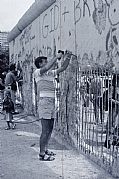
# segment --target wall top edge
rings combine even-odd
[[[38,0],[34,2],[31,6],[21,18],[16,25],[8,34],[7,38],[8,42],[10,42],[16,38],[26,27],[30,24],[39,16],[54,3],[57,1],[55,0],[42,0],[38,1]]]

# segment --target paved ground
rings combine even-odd
[[[60,143],[56,138],[52,137],[49,148],[56,153],[56,159],[51,162],[43,162],[38,160],[39,146],[39,137],[41,129],[40,123],[27,124],[17,124],[16,130],[10,130],[8,131],[4,130],[6,124],[3,119],[3,115],[0,115],[0,142],[1,140],[0,159],[1,162],[0,167],[0,178],[3,179],[112,179],[112,177],[103,170],[93,163],[91,162],[81,154],[80,155],[75,152],[71,149],[68,149],[65,143]],[[27,118],[20,116],[14,118],[22,122],[25,122],[29,119]],[[33,120],[33,117],[28,118]]]

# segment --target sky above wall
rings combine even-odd
[[[0,31],[8,31],[12,30],[12,29],[17,23],[22,16],[34,2],[36,0],[0,0]]]

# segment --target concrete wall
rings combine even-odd
[[[35,100],[33,91],[32,74],[34,66],[33,65],[34,58],[40,55],[52,56],[59,49],[65,50],[67,49],[72,51],[77,57],[79,63],[83,67],[88,65],[92,65],[96,62],[102,65],[104,65],[106,61],[110,61],[109,54],[111,54],[115,63],[119,55],[119,45],[118,47],[119,39],[119,0],[92,0],[88,1],[82,0],[67,0],[61,1],[57,0],[56,2],[45,11],[36,19],[21,32],[15,39],[10,42],[10,61],[20,62],[23,68],[24,74],[24,90],[25,110],[31,113],[36,100]]]

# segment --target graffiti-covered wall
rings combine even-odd
[[[29,25],[14,39],[10,43],[10,61],[20,62],[23,69],[24,75],[24,81],[23,85],[24,91],[24,97],[25,109],[31,113],[34,105],[35,105],[35,100],[33,88],[33,83],[32,74],[34,67],[33,62],[35,57],[41,55],[45,55],[49,57],[53,56],[59,49],[64,50],[68,49],[72,51],[78,57],[77,59],[80,65],[84,67],[88,65],[92,65],[96,62],[100,65],[104,65],[108,61],[113,60],[116,64],[119,53],[119,45],[118,47],[119,39],[119,0],[66,0],[62,1],[58,0],[46,10]]]

